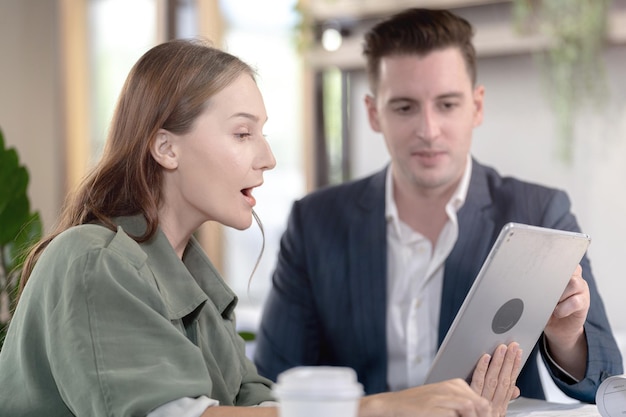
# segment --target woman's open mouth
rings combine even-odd
[[[244,197],[253,208],[256,204],[256,201],[254,197],[252,196],[252,192],[253,188],[244,188],[246,189],[242,189],[241,192]]]

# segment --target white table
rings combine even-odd
[[[601,417],[597,407],[595,405],[579,403],[557,403],[520,397],[510,403],[507,412],[507,417],[555,417],[559,416],[578,417]]]

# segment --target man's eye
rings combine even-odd
[[[250,137],[252,135],[249,133],[236,133],[235,136],[237,138],[240,140],[244,140]]]
[[[450,110],[458,106],[458,103],[454,102],[444,102],[440,103],[440,108],[444,110]]]
[[[401,113],[407,113],[411,111],[412,107],[413,106],[406,104],[408,105],[404,105],[398,106],[393,108],[394,112]]]

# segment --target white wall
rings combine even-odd
[[[45,228],[51,228],[63,198],[63,142],[61,138],[61,105],[58,67],[57,2],[36,0],[0,0],[0,127],[4,134],[6,145],[17,149],[21,162],[29,171],[31,180],[28,190],[33,210],[40,210]]]
[[[567,190],[569,194],[581,228],[593,238],[589,251],[592,267],[613,327],[625,353],[626,349],[626,283],[621,262],[626,259],[626,146],[626,78],[623,73],[626,66],[626,45],[609,47],[606,57],[610,95],[603,100],[606,104],[601,114],[589,108],[581,112],[576,122],[574,160],[569,166],[557,157],[557,138],[555,120],[545,94],[540,66],[531,55],[504,56],[478,59],[479,82],[486,87],[485,119],[483,125],[474,131],[473,153],[478,160],[493,166],[504,174]],[[388,158],[381,136],[370,131],[362,101],[367,89],[364,75],[359,75],[353,80],[351,101],[354,103],[350,126],[354,143],[352,150],[353,176],[360,176],[374,171],[384,165]]]

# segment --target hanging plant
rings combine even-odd
[[[302,53],[306,51],[310,47],[313,42],[313,18],[305,2],[301,0],[297,0],[293,8],[295,13],[298,18],[293,28],[293,37],[296,49],[298,51]]]
[[[606,86],[604,62],[602,55],[607,32],[607,16],[610,0],[514,0],[514,18],[518,28],[522,31],[538,30],[549,39],[550,45],[547,51],[541,55],[546,77],[546,91],[555,111],[558,132],[558,154],[564,162],[571,163],[573,156],[575,120],[578,112],[584,104],[591,104],[599,108],[603,102],[600,98],[605,98],[608,90]]]

